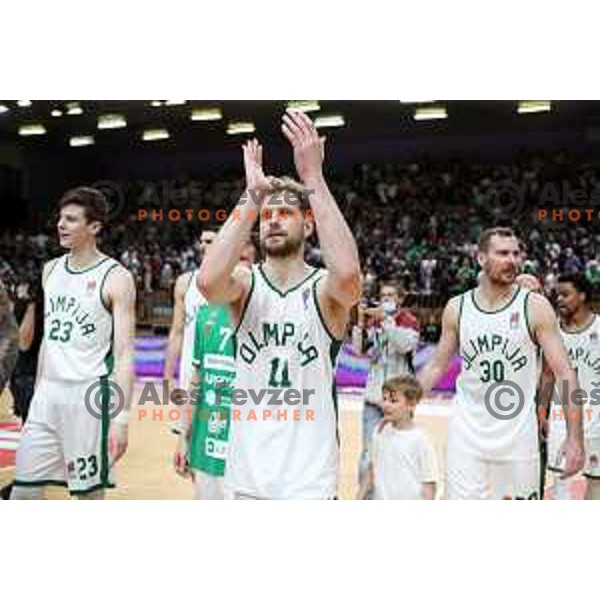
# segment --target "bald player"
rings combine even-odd
[[[577,384],[576,374],[571,366],[559,333],[552,308],[544,297],[516,285],[515,280],[522,261],[519,241],[511,229],[499,227],[482,231],[478,247],[478,260],[483,272],[478,287],[450,300],[444,310],[442,321],[442,334],[432,359],[421,372],[420,379],[425,390],[430,390],[447,368],[451,357],[459,351],[462,361],[462,370],[457,382],[456,406],[449,425],[447,456],[447,497],[451,499],[496,499],[509,498],[538,499],[540,470],[537,413],[535,399],[539,375],[538,348],[542,349],[557,380],[573,389]],[[581,420],[568,423],[562,451],[564,455],[564,475],[571,475],[582,468],[584,460]]]

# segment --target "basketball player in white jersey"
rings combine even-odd
[[[506,498],[533,499],[539,497],[539,475],[538,426],[535,398],[539,374],[537,355],[540,346],[557,380],[575,389],[577,381],[560,336],[553,310],[547,300],[539,295],[514,284],[522,259],[518,240],[511,229],[501,227],[485,230],[480,237],[478,261],[483,271],[478,287],[450,300],[443,313],[441,338],[433,357],[421,373],[420,379],[425,390],[430,390],[447,368],[451,357],[458,351],[462,359],[462,370],[457,382],[456,405],[449,424],[447,451],[447,498],[452,499],[499,499]],[[572,475],[582,468],[584,459],[581,421],[571,421],[562,449],[565,475]]]
[[[189,390],[192,378],[192,360],[196,315],[200,306],[207,303],[196,285],[198,270],[181,274],[177,279],[174,288],[174,301],[173,318],[170,330],[165,361],[164,377],[167,382],[170,393],[175,387],[175,368],[180,357],[179,388]],[[204,257],[207,249],[216,236],[216,232],[209,230],[203,230],[200,236],[200,261]],[[174,430],[178,431],[177,425]]]
[[[322,171],[323,143],[310,119],[302,113],[287,113],[281,129],[293,147],[296,168],[301,184],[289,179],[278,180],[264,176],[262,164],[262,148],[255,139],[243,147],[247,189],[210,248],[200,270],[200,287],[210,302],[229,302],[236,325],[236,391],[246,395],[246,402],[232,400],[232,419],[224,485],[226,498],[247,499],[326,499],[336,497],[338,482],[337,410],[333,378],[335,358],[345,333],[351,307],[359,301],[362,287],[357,249],[352,234],[326,184]],[[236,265],[242,243],[251,230],[260,207],[260,244],[266,260],[251,270]],[[304,262],[304,242],[317,225],[321,251],[327,270],[312,268]],[[272,394],[287,391],[293,406]],[[288,219],[277,210],[288,208]]]
[[[86,499],[103,499],[105,488],[113,487],[112,466],[126,451],[128,440],[128,414],[133,382],[132,360],[133,355],[135,290],[132,275],[116,261],[97,250],[96,239],[108,212],[106,198],[94,188],[80,187],[69,191],[59,201],[58,233],[60,244],[68,253],[48,262],[43,270],[44,303],[44,337],[41,348],[37,379],[28,420],[23,430],[16,457],[16,474],[11,499],[41,498],[45,484],[66,485],[70,493]],[[111,410],[115,405],[124,407],[114,420],[110,420]],[[122,391],[121,399],[110,385],[114,382]]]
[[[591,310],[592,287],[583,273],[559,275],[557,286],[557,301],[561,334],[570,359],[577,372],[579,384],[585,395],[578,409],[582,411],[586,454],[586,462],[583,473],[587,480],[586,499],[600,499],[600,417],[599,413],[600,395],[600,319]],[[560,454],[560,444],[565,432],[568,407],[548,402],[556,393],[553,389],[554,378],[545,364],[540,387],[541,402],[545,409],[549,427],[548,454],[548,469],[558,474],[562,471],[562,458]],[[558,499],[571,499],[571,480],[557,477],[553,485],[553,498]]]

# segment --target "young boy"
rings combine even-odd
[[[383,418],[374,431],[372,443],[368,478],[359,490],[358,499],[365,499],[372,490],[376,499],[410,500],[424,499],[431,500],[435,498],[437,477],[434,452],[432,446],[424,432],[414,422],[414,411],[422,396],[422,387],[412,375],[392,377],[383,384]]]

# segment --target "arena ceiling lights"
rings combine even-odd
[[[2,104],[0,104],[0,114],[8,112],[10,109],[6,105]]]
[[[26,107],[31,106],[32,102],[29,100],[18,100],[17,103],[19,107]]]
[[[342,115],[337,114],[335,115],[329,115],[319,116],[315,118],[314,124],[316,128],[335,127],[339,127],[344,125],[345,121]]]
[[[544,112],[550,112],[552,108],[551,101],[530,101],[519,101],[517,106],[517,110],[518,114],[526,114]]]
[[[67,114],[70,115],[79,115],[83,114],[83,110],[79,104],[78,102],[70,102],[72,103],[67,103]]]
[[[19,135],[24,136],[31,136],[42,135],[46,134],[46,130],[43,124],[29,124],[27,125],[23,125],[19,127],[18,131]]]
[[[168,100],[164,102],[165,107],[166,106],[177,106],[186,104],[187,101],[185,100]]]
[[[414,120],[418,121],[431,120],[437,120],[449,118],[446,107],[442,105],[437,105],[433,106],[420,107],[416,108],[414,114]]]
[[[119,114],[107,114],[99,116],[98,121],[97,127],[101,130],[108,129],[116,129],[123,128],[127,126],[127,122],[124,116]]]
[[[70,147],[82,147],[92,145],[95,143],[94,136],[75,136],[70,138],[69,143]]]
[[[212,107],[208,108],[203,108],[193,109],[190,117],[192,121],[214,121],[221,120],[223,116],[221,108],[217,107]]]
[[[54,117],[60,117],[64,114],[63,113],[62,111],[58,109],[55,109],[51,111],[51,116]]]
[[[167,139],[170,137],[168,130],[164,129],[151,129],[145,130],[142,134],[142,141],[155,141]]]
[[[321,107],[318,101],[292,100],[287,102],[287,110],[290,111],[301,112],[305,113],[319,111]]]
[[[254,133],[256,129],[254,123],[249,121],[234,121],[229,123],[226,130],[228,135],[232,135],[247,134]]]

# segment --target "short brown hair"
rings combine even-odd
[[[58,209],[60,210],[66,206],[72,204],[83,207],[86,221],[99,221],[105,224],[109,210],[108,203],[104,194],[100,191],[92,187],[81,186],[67,191],[58,202]]]
[[[287,176],[281,177],[271,177],[270,180],[271,184],[276,192],[290,192],[291,194],[299,199],[299,208],[303,214],[310,208],[309,196],[311,192],[305,188],[302,184],[291,177]]]
[[[507,227],[494,227],[483,230],[479,238],[478,245],[479,251],[484,253],[488,251],[490,244],[491,238],[495,235],[502,237],[517,237],[515,233],[511,228]]]
[[[383,386],[383,391],[399,391],[411,402],[417,403],[423,398],[423,388],[417,379],[411,375],[403,375],[390,378],[386,380]]]

